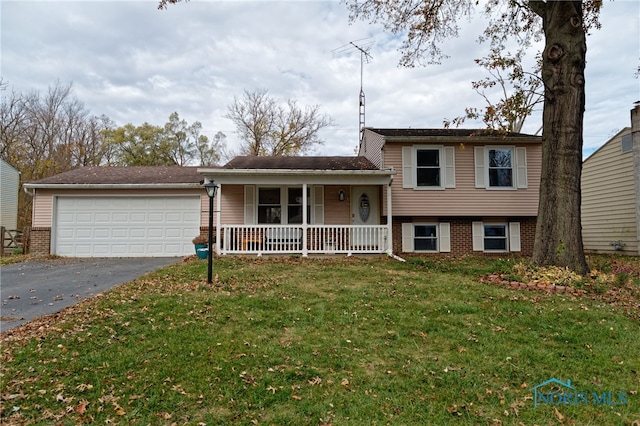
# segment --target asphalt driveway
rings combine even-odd
[[[34,260],[0,267],[0,296],[1,300],[0,311],[0,333],[42,316],[54,313],[74,304],[83,299],[88,298],[165,266],[179,262],[180,258],[67,258],[47,260]]]

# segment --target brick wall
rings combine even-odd
[[[450,223],[451,241],[451,252],[437,255],[449,255],[453,256],[472,255],[500,255],[504,253],[495,254],[491,253],[475,252],[473,250],[472,222],[477,221],[481,221],[481,218],[441,218],[436,221]],[[508,222],[519,222],[521,235],[521,251],[514,254],[525,256],[531,256],[533,250],[533,246],[535,234],[536,218],[528,217],[519,217],[515,218],[508,218]],[[393,217],[393,252],[397,254],[402,254],[402,223],[420,222],[420,219],[416,219],[409,217]],[[434,222],[432,218],[423,222]]]
[[[30,243],[29,247],[31,255],[36,256],[46,256],[50,254],[51,236],[51,229],[42,227],[43,228],[35,227],[31,229],[30,238]]]

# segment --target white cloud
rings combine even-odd
[[[327,143],[318,149],[319,154],[351,155],[358,140],[360,57],[358,50],[338,49],[355,40],[370,48],[372,60],[364,66],[364,87],[366,98],[366,125],[376,127],[441,127],[443,119],[461,115],[467,106],[482,106],[482,99],[472,91],[470,81],[481,78],[482,70],[472,60],[481,57],[485,48],[475,42],[483,21],[462,22],[460,38],[448,40],[441,48],[451,57],[438,65],[410,69],[398,68],[400,38],[384,32],[380,26],[361,22],[349,23],[346,7],[336,1],[189,1],[158,12],[155,1],[2,1],[1,13],[2,51],[1,75],[16,91],[45,90],[56,82],[73,82],[76,95],[94,115],[105,114],[120,124],[146,122],[163,125],[174,110],[189,122],[200,121],[209,137],[219,131],[226,133],[232,146],[236,141],[231,122],[223,117],[234,96],[241,96],[244,90],[267,89],[276,99],[296,99],[300,105],[318,105],[335,119],[337,125],[322,132]],[[640,3],[633,1],[605,2],[602,17],[603,28],[588,39],[587,102],[585,117],[585,150],[602,145],[615,130],[629,125],[629,110],[640,97],[639,80],[633,75],[639,63]],[[540,123],[540,114],[530,119],[525,131],[535,133]]]

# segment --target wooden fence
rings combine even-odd
[[[17,254],[19,253],[24,254],[28,253],[30,233],[30,227],[25,227],[23,231],[17,230],[11,230],[4,227],[0,227],[0,255],[4,255],[6,253]]]

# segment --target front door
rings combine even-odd
[[[351,195],[352,225],[378,225],[380,221],[379,206],[379,188],[375,186],[356,186],[352,188]],[[378,229],[373,227],[353,228],[351,241],[353,250],[362,251],[376,250],[380,244]]]
[[[352,225],[378,225],[380,220],[379,209],[379,196],[378,187],[374,186],[353,186],[351,196],[352,204]]]

